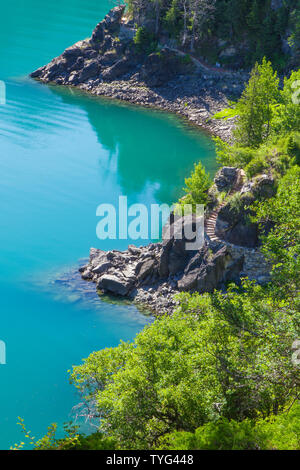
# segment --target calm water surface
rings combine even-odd
[[[214,148],[209,139],[187,127],[175,117],[94,98],[69,90],[45,86],[30,80],[28,74],[51,59],[77,40],[90,36],[92,29],[104,16],[111,4],[108,0],[49,0],[45,2],[16,0],[1,6],[0,25],[0,79],[6,82],[8,103],[0,108],[0,338],[7,345],[7,365],[0,367],[0,448],[4,449],[23,438],[16,424],[18,415],[22,417],[35,436],[41,436],[52,421],[61,424],[70,419],[70,411],[79,399],[68,381],[67,370],[94,350],[117,345],[120,340],[131,340],[149,320],[131,306],[110,304],[96,300],[93,294],[82,296],[54,280],[78,265],[80,258],[87,257],[91,246],[106,249],[126,249],[129,242],[102,242],[96,238],[96,207],[102,203],[116,203],[120,195],[127,195],[130,202],[143,202],[149,205],[154,202],[172,202],[177,198],[194,162],[200,159],[211,173],[215,170]]]

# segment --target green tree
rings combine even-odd
[[[239,145],[247,147],[257,147],[270,135],[271,125],[271,121],[274,114],[273,106],[277,103],[279,96],[279,89],[278,91],[279,80],[276,72],[273,71],[271,64],[264,58],[261,66],[257,63],[252,71],[249,82],[238,104],[238,108],[239,116],[235,136]]]
[[[296,403],[282,414],[277,416],[272,416],[266,419],[262,419],[257,422],[248,419],[241,422],[233,420],[222,419],[215,423],[209,423],[197,429],[195,433],[177,432],[168,435],[161,439],[160,446],[162,449],[183,450],[271,450],[300,450],[300,404]]]
[[[194,166],[194,170],[190,177],[185,179],[185,188],[182,189],[188,194],[179,200],[179,205],[183,206],[188,204],[193,206],[193,211],[196,211],[196,204],[206,204],[208,199],[208,191],[212,183],[209,174],[207,174],[203,166],[200,162]]]
[[[299,131],[300,127],[300,70],[292,72],[289,78],[285,77],[284,82],[284,87],[280,93],[279,102],[279,106],[275,117],[275,121],[276,131],[281,133],[286,132],[295,131]]]
[[[93,354],[73,370],[72,379],[89,403],[95,403],[97,416],[101,417],[101,430],[118,441],[121,448],[154,448],[165,434],[179,430],[193,432],[199,427],[222,417],[239,421],[278,414],[297,397],[299,382],[298,372],[292,361],[291,345],[299,333],[299,315],[288,302],[277,298],[272,289],[260,287],[247,281],[240,292],[234,287],[229,289],[226,296],[217,291],[213,295],[185,294],[180,295],[180,309],[171,317],[165,316],[143,330],[132,343],[123,343],[117,348],[104,350]]]

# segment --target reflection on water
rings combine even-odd
[[[118,172],[119,180],[123,194],[129,195],[141,193],[147,184],[157,189],[155,196],[162,203],[170,204],[176,200],[181,188],[174,188],[174,182],[181,180],[183,186],[185,177],[190,173],[194,162],[201,160],[208,172],[214,173],[216,166],[213,141],[179,118],[163,112],[143,109],[136,106],[103,98],[91,97],[75,89],[51,86],[51,90],[55,95],[60,96],[63,102],[69,105],[78,104],[86,111],[90,124],[95,131],[100,145],[108,151],[109,159],[106,163],[106,168]],[[103,162],[99,162],[102,167]]]

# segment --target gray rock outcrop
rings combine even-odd
[[[171,236],[162,242],[138,248],[130,245],[126,252],[114,251],[105,252],[95,249],[91,249],[89,264],[80,269],[83,280],[95,282],[98,291],[131,299],[144,304],[152,310],[158,313],[172,313],[176,305],[174,298],[175,293],[186,291],[193,292],[212,292],[226,282],[238,279],[239,274],[243,267],[243,256],[233,257],[225,245],[219,244],[212,246],[205,242],[201,249],[187,250],[187,239],[183,236],[182,240],[177,240],[178,227],[183,228],[185,223],[192,223],[184,217],[172,225]]]

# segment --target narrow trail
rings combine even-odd
[[[196,67],[204,72],[209,74],[213,73],[216,75],[221,76],[228,75],[232,75],[233,72],[222,68],[218,68],[210,66],[207,64],[205,64],[201,61],[193,56],[189,53],[186,53],[178,49],[169,47],[167,48],[174,52],[183,57],[187,56],[188,54]]]
[[[211,241],[218,242],[222,242],[223,240],[219,238],[216,234],[216,225],[218,216],[220,211],[228,202],[223,202],[213,211],[210,214],[208,218],[205,222],[205,231]],[[232,188],[228,194],[229,197],[241,190],[244,184],[246,177],[244,170],[239,170],[235,183]]]
[[[228,70],[221,67],[214,67],[207,64],[201,61],[188,52],[185,52],[177,48],[174,48],[167,45],[160,44],[159,43],[160,47],[165,47],[183,57],[187,55],[189,56],[196,67],[204,73],[210,74],[214,74],[216,76],[231,76],[235,73],[231,70]],[[122,18],[121,22],[123,30],[123,33],[127,33],[128,37],[132,37],[136,34],[136,29],[128,26],[127,23],[127,18]]]

